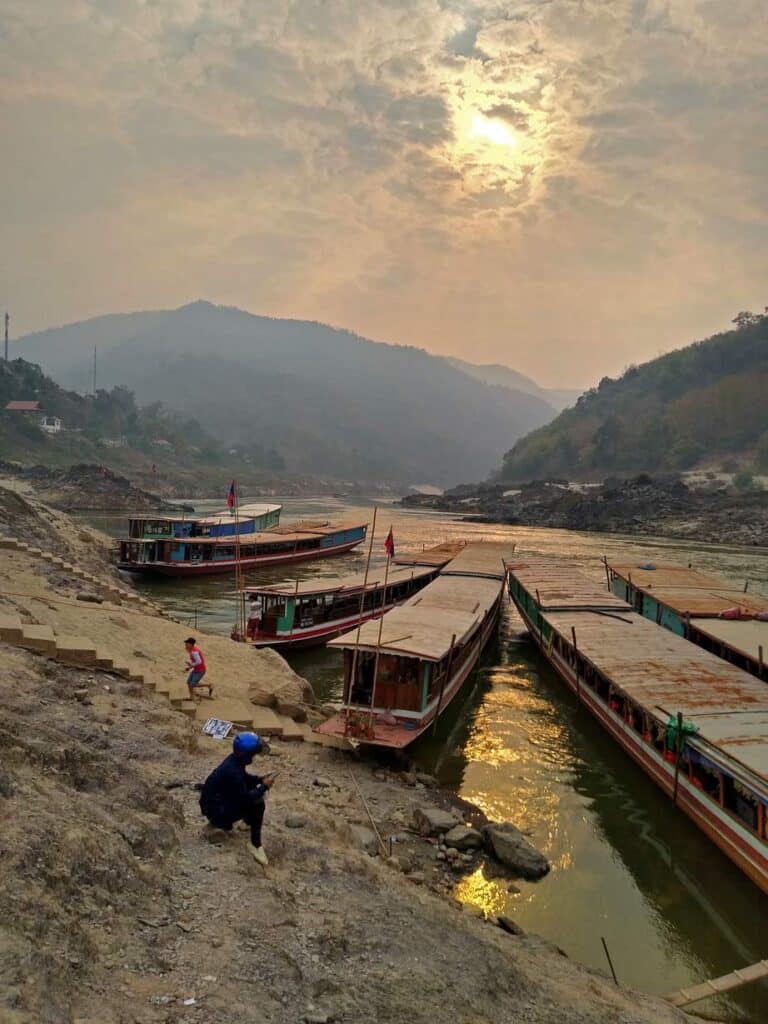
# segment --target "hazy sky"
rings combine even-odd
[[[768,305],[768,18],[763,0],[157,0],[0,0],[0,180],[2,247],[0,302],[11,308],[14,334],[108,312],[175,306],[200,297],[266,314],[324,320],[381,340],[414,344],[477,361],[502,361],[551,385],[583,384],[723,327],[738,310]]]

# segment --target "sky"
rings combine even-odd
[[[0,304],[10,309],[14,334],[113,312],[172,307],[200,298],[264,314],[324,321],[378,340],[410,344],[477,362],[502,362],[550,386],[581,386],[726,327],[737,311],[768,305],[768,20],[762,0],[148,0],[0,0]]]

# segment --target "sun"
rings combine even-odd
[[[479,113],[473,113],[468,134],[469,139],[480,139],[498,146],[514,147],[518,144],[516,138],[505,124],[499,120],[488,118]]]

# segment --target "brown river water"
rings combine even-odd
[[[422,739],[412,751],[414,760],[493,818],[513,820],[552,861],[552,873],[537,883],[519,882],[519,893],[507,893],[507,882],[488,879],[480,868],[457,885],[456,897],[510,916],[526,930],[542,935],[585,964],[608,971],[600,937],[604,937],[621,983],[660,994],[768,957],[768,901],[658,790],[577,702],[529,641],[513,642],[512,617],[507,609],[496,642],[489,646],[469,683],[441,722],[437,736]],[[373,564],[385,562],[384,538],[391,524],[398,553],[412,552],[450,538],[512,540],[520,552],[567,556],[601,577],[600,558],[692,564],[768,595],[768,551],[665,540],[458,522],[452,515],[409,511],[379,502]],[[227,633],[236,619],[233,578],[210,577],[194,580],[140,580],[138,586],[191,626]],[[768,1020],[768,983],[761,982],[720,1000],[705,1001],[690,1009],[714,1019],[761,1024]],[[340,697],[341,655],[320,648],[288,655],[295,670],[310,680],[320,700]],[[248,573],[247,582],[263,583],[364,571],[364,549],[345,556]],[[371,518],[373,506],[330,498],[284,499],[283,522],[296,517]],[[123,532],[125,516],[88,516],[89,521],[115,536]],[[190,502],[202,511],[220,508],[224,502]]]

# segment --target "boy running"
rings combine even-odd
[[[213,688],[211,684],[203,684],[202,680],[206,673],[206,665],[204,657],[194,637],[189,637],[184,644],[188,657],[186,669],[190,670],[187,679],[187,683],[190,699],[195,699],[195,690],[201,686],[208,689],[208,699],[213,699]]]

